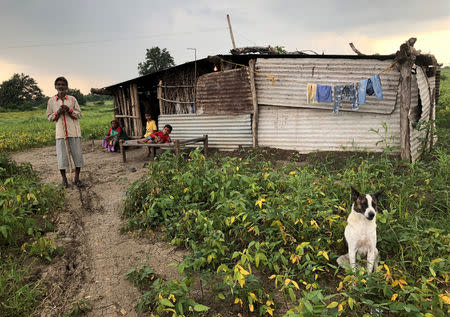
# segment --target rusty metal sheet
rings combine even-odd
[[[333,86],[356,82],[381,72],[391,64],[393,60],[325,58],[303,58],[299,59],[277,58],[268,59],[264,58],[258,58],[256,64],[256,92],[258,100],[258,104],[263,105],[279,106],[301,108],[327,109],[332,111],[333,103],[306,104],[306,83],[312,83]],[[375,95],[366,97],[366,104],[360,106],[359,112],[365,112],[385,114],[393,113],[396,103],[400,76],[397,70],[393,69],[380,75],[384,98],[378,101]],[[339,111],[353,111],[350,103],[344,102]],[[269,76],[275,76],[273,82]]]
[[[249,74],[247,69],[243,68],[239,69],[211,73],[200,76],[197,83],[196,99],[197,114],[251,114],[253,111],[252,97],[251,92]]]

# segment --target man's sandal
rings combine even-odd
[[[73,184],[79,188],[84,187],[85,185],[82,181],[78,180],[76,181],[74,181]]]

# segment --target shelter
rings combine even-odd
[[[235,149],[239,146],[256,146],[295,150],[300,152],[357,150],[382,151],[384,145],[393,148],[405,159],[414,160],[433,145],[433,124],[435,117],[435,105],[438,97],[439,73],[436,59],[431,55],[422,55],[412,47],[416,39],[411,39],[402,45],[397,53],[392,55],[322,55],[286,54],[219,55],[184,64],[109,86],[92,92],[114,95],[115,117],[123,121],[126,132],[131,136],[138,137],[143,135],[144,113],[150,111],[161,127],[168,122],[173,126],[173,138],[193,138],[208,134],[210,146],[225,150]],[[349,103],[343,103],[338,114],[333,113],[333,103],[306,103],[306,83],[329,85],[341,85],[359,81],[379,73],[384,97],[380,101],[374,96],[367,96],[366,103],[354,111]]]

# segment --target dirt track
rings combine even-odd
[[[123,277],[131,267],[140,263],[146,263],[156,270],[158,274],[168,279],[177,278],[176,268],[167,264],[181,260],[182,252],[165,243],[139,239],[120,232],[123,221],[119,216],[126,190],[132,183],[145,175],[147,170],[142,166],[148,161],[145,149],[137,149],[127,152],[127,163],[122,163],[121,155],[117,153],[107,153],[100,145],[100,141],[96,141],[94,146],[89,142],[83,144],[84,159],[86,166],[82,170],[80,178],[88,185],[80,190],[73,186],[66,190],[65,209],[57,216],[56,231],[53,236],[58,245],[64,246],[64,254],[57,258],[48,266],[44,266],[36,272],[49,284],[49,291],[36,312],[36,316],[62,316],[70,310],[74,301],[87,300],[92,306],[92,310],[86,316],[137,316],[134,306],[140,295],[137,289]],[[30,162],[35,170],[40,172],[44,182],[60,182],[60,175],[56,165],[56,148],[52,146],[13,154],[13,159],[19,162]],[[137,169],[134,173],[131,168]]]

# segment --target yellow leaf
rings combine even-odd
[[[391,300],[391,301],[395,301],[397,299],[398,295],[397,293],[396,293],[392,295]]]
[[[249,275],[250,273],[241,266],[239,264],[235,267],[237,267],[242,275]]]
[[[293,175],[297,173],[296,172],[295,169],[293,172],[292,170],[289,174],[289,175]]]
[[[337,290],[338,291],[340,291],[343,287],[343,282],[340,282],[338,287]]]
[[[184,188],[184,192],[185,194],[188,190],[188,188]]]
[[[337,301],[336,303],[335,301],[331,303],[326,307],[330,309],[337,307],[339,305]]]
[[[444,304],[445,303],[446,305],[450,305],[450,296],[447,294],[439,294],[438,296],[440,297]]]
[[[266,302],[266,306],[269,306],[274,305],[274,302],[271,300],[267,300]]]
[[[235,298],[234,303],[235,304],[239,303],[240,299],[239,298]]]
[[[285,286],[286,286],[292,281],[290,279],[286,279],[284,282]]]
[[[343,309],[343,305],[341,304],[339,304],[338,308],[338,312],[342,311]]]
[[[253,312],[254,311],[254,307],[253,304],[249,304],[249,308],[250,312]]]
[[[272,279],[276,277],[276,275],[272,275],[268,278],[271,279]]]
[[[252,299],[256,301],[257,301],[257,298],[255,294],[251,292],[249,294]]]
[[[20,202],[21,200],[21,195],[17,195],[17,201]]]
[[[168,298],[168,299],[173,301],[174,303],[176,300],[176,299],[174,295],[172,294],[170,294]]]
[[[439,263],[443,261],[445,259],[439,258],[435,258],[437,259],[434,259],[430,262],[433,263]]]
[[[266,311],[270,316],[273,316],[273,311],[275,311],[271,308],[267,308]]]
[[[298,289],[300,289],[298,283],[296,281],[292,280],[291,279],[291,283]]]

